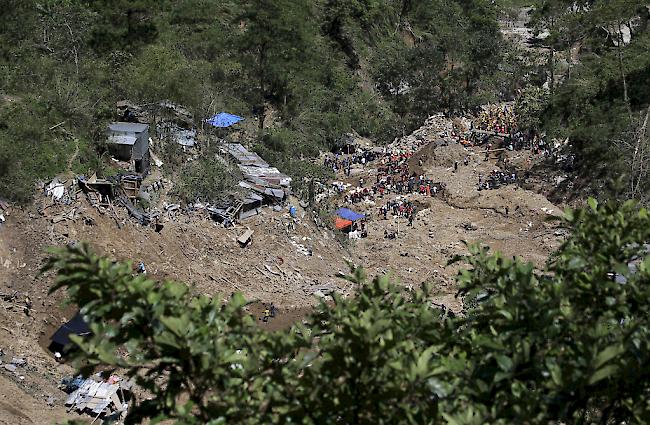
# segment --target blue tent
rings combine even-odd
[[[243,120],[242,117],[224,112],[222,112],[215,115],[206,121],[208,123],[216,127],[223,128],[229,127]]]
[[[353,211],[346,208],[340,208],[334,213],[340,217],[347,220],[354,221],[365,218],[365,215],[357,213]]]

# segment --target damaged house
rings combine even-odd
[[[285,201],[290,192],[291,178],[283,174],[276,168],[272,167],[255,153],[247,150],[243,145],[235,143],[223,144],[222,153],[236,163],[243,175],[244,181],[239,182],[239,186],[246,191],[245,198],[236,205],[225,205],[218,207],[213,207],[208,210],[220,221],[228,221],[241,220],[259,214],[263,206],[279,204]]]
[[[149,173],[150,167],[149,140],[149,126],[146,124],[122,122],[114,122],[108,125],[107,134],[107,143],[109,151],[115,159],[130,163],[129,170],[144,176]]]
[[[225,144],[225,149],[229,156],[234,159],[246,180],[254,184],[267,188],[275,188],[281,190],[289,190],[292,178],[280,172],[277,168],[272,167],[254,152],[249,152],[245,147],[240,144],[232,144]]]

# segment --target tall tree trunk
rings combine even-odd
[[[259,53],[259,64],[260,70],[259,74],[260,80],[260,98],[261,102],[260,106],[259,127],[260,131],[264,131],[265,107],[265,65],[266,67],[265,58],[265,46],[260,46]]]
[[[554,51],[553,47],[551,47],[549,55],[548,63],[549,73],[549,84],[550,96],[551,100],[553,99],[554,91],[554,87],[555,71],[554,73],[555,64]]]
[[[567,72],[567,80],[568,82],[571,78],[571,74],[572,64],[573,63],[572,58],[572,53],[571,49],[572,47],[570,42],[569,41],[567,48],[567,61],[568,65]]]
[[[649,106],[644,120],[637,134],[632,160],[632,174],[633,172],[631,192],[632,198],[636,198],[639,194],[642,182],[645,180],[647,167],[647,151],[648,147],[647,132],[647,126],[650,115],[650,108]]]
[[[551,43],[549,43],[550,50],[548,62],[549,72],[549,80],[550,78],[549,84],[550,100],[552,101],[554,96],[555,70],[555,54],[553,42],[553,38],[551,38]],[[551,17],[549,28],[554,29],[555,27],[555,20]]]
[[[624,42],[620,20],[617,24],[617,28],[618,32],[617,35],[618,39],[617,46],[617,52],[619,64],[619,69],[621,76],[623,88],[623,94],[624,102],[628,111],[630,121],[632,121],[632,112],[630,103],[628,95],[628,89],[627,85],[625,69],[623,61],[622,48]]]

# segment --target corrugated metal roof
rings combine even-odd
[[[110,123],[108,127],[109,131],[117,132],[138,133],[142,132],[147,131],[149,126],[146,124],[137,123],[119,122]]]
[[[288,177],[281,173],[277,168],[273,167],[260,167],[239,165],[239,167],[244,174],[246,174],[258,177]]]
[[[257,181],[262,180],[268,183],[283,186],[289,186],[292,179],[288,176],[282,173],[276,167],[259,167],[239,165],[239,167],[244,177],[257,183]]]
[[[91,379],[85,379],[80,387],[69,395],[65,403],[68,406],[73,405],[77,410],[81,411],[88,409],[98,414],[106,409],[112,401],[111,396],[116,393],[119,388],[118,384],[110,384],[103,382],[98,382]]]
[[[285,195],[285,193],[284,191],[280,189],[266,188],[264,192],[266,194],[270,196],[273,196],[280,199],[283,199]]]
[[[127,145],[133,146],[137,142],[137,138],[133,136],[115,135],[108,137],[108,143],[112,144]]]
[[[260,157],[256,153],[248,151],[243,145],[235,143],[229,143],[225,145],[226,151],[238,161],[241,165],[263,167],[268,167],[269,165]]]

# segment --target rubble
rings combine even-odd
[[[71,392],[65,401],[65,405],[82,413],[86,412],[98,417],[102,415],[106,416],[115,414],[119,415],[122,420],[125,417],[128,409],[128,400],[132,384],[124,381],[116,375],[111,375],[106,381],[102,379],[100,375],[97,374],[85,379],[79,376],[73,380],[65,380],[65,388]]]
[[[395,140],[390,146],[390,150],[401,150],[414,151],[423,146],[431,142],[443,140],[451,143],[454,129],[454,123],[453,119],[446,117],[443,113],[439,113],[429,116],[422,126],[409,135]]]
[[[11,363],[11,364],[22,367],[26,365],[26,360],[22,358],[13,357]]]
[[[297,305],[300,310],[290,320],[299,320],[321,297],[327,301],[333,293],[348,295],[353,293],[354,286],[333,276],[338,269],[348,273],[345,262],[364,265],[369,276],[389,272],[393,281],[412,287],[428,281],[436,288],[436,302],[458,312],[461,303],[454,297],[455,266],[443,266],[451,256],[467,254],[466,246],[455,242],[465,238],[468,242],[483,241],[509,255],[516,254],[536,263],[544,260],[553,243],[554,229],[538,225],[548,211],[559,209],[529,191],[505,187],[492,191],[477,192],[474,188],[477,174],[493,167],[481,161],[460,168],[456,174],[444,166],[448,160],[423,161],[422,171],[436,176],[434,181],[447,184],[450,197],[427,198],[418,211],[413,227],[403,228],[394,220],[380,220],[373,205],[359,204],[359,212],[369,215],[368,237],[348,244],[327,226],[332,209],[305,215],[297,199],[287,200],[291,189],[256,178],[243,179],[239,186],[244,196],[219,204],[196,202],[187,206],[166,202],[164,197],[171,184],[155,175],[140,181],[139,188],[125,188],[127,177],[69,179],[64,183],[71,205],[42,197],[34,210],[11,210],[12,218],[0,231],[0,264],[6,264],[7,282],[27,282],[35,303],[34,318],[46,321],[61,299],[55,293],[47,300],[49,276],[43,279],[32,279],[45,246],[68,243],[78,239],[88,240],[97,251],[116,259],[146,262],[148,275],[157,280],[170,279],[195,283],[197,292],[211,294],[241,291],[247,298],[274,302],[281,307]],[[433,126],[392,145],[386,149],[410,149],[424,144],[459,126],[443,116],[437,116],[427,121]],[[323,192],[316,195],[339,200],[359,175],[371,183],[378,168],[373,162],[362,167],[353,179],[339,174],[339,182],[322,182]],[[31,366],[42,364],[40,359],[28,355],[25,369],[8,362],[11,356],[4,356],[4,363],[15,367],[11,380],[18,382],[20,372],[25,371],[25,388],[30,386],[35,376]],[[143,211],[140,204],[130,198],[142,192],[162,195],[150,197],[159,207]],[[245,228],[236,224],[246,200],[250,200],[251,210],[264,212],[247,219]],[[159,226],[165,225],[164,232],[157,234],[150,229],[128,224],[149,221]],[[255,240],[240,250],[237,240],[250,229]],[[40,386],[38,396],[42,403],[58,404],[49,396],[49,390]],[[116,413],[120,408],[111,400],[100,415]],[[71,312],[54,313],[54,328],[61,326],[61,316],[70,317]],[[384,229],[394,233],[397,223],[399,232],[397,239],[384,239]],[[243,159],[252,167],[263,159],[252,155]],[[89,399],[101,406],[107,398],[96,399],[97,393],[86,393]],[[34,340],[22,343],[17,353],[27,353]],[[282,205],[293,204],[297,210],[294,219]],[[17,304],[10,313],[22,317],[23,303]],[[131,202],[133,211],[127,211],[121,200],[122,195]],[[115,231],[112,216],[125,226],[122,231]],[[504,205],[512,205],[510,217],[501,214]],[[81,404],[71,399],[70,408],[77,410]],[[228,229],[208,220],[218,218]],[[42,329],[36,329],[30,337],[38,338]],[[425,198],[413,193],[414,203]],[[465,152],[464,147],[449,145],[457,150]],[[91,407],[82,410],[96,416]],[[259,208],[259,202],[271,208]],[[327,222],[320,228],[313,224]],[[529,226],[526,232],[517,229]],[[124,398],[118,404],[124,408]]]
[[[180,145],[186,151],[196,146],[197,142],[197,133],[195,128],[184,128],[172,122],[164,121],[157,125],[157,129],[161,139]]]
[[[474,231],[478,230],[478,226],[475,223],[471,222],[464,222],[459,226],[468,231]]]

